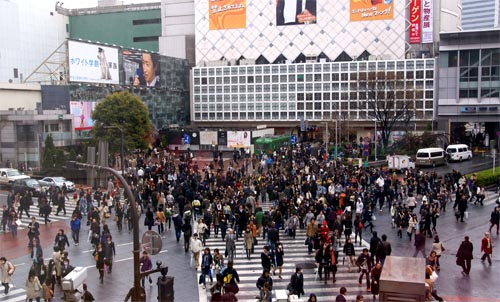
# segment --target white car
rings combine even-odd
[[[63,185],[66,184],[66,185],[68,192],[76,190],[75,189],[75,184],[71,181],[68,180],[63,177],[46,177],[40,180],[39,181],[39,182],[41,186],[50,187],[56,187],[60,190],[62,190]]]
[[[22,179],[28,179],[31,177],[23,174],[16,169],[6,168],[1,168],[0,171],[0,184],[4,185],[8,185],[12,184],[15,180]]]

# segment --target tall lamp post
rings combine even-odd
[[[113,168],[76,162],[74,161],[67,162],[67,168],[75,168],[79,167],[84,169],[93,170],[100,170],[108,172],[115,176],[120,181],[123,186],[125,195],[129,201],[131,210],[133,231],[133,250],[134,276],[133,288],[131,289],[132,293],[132,302],[141,302],[146,301],[146,298],[144,290],[140,285],[140,280],[141,276],[140,269],[140,258],[139,254],[140,252],[139,229],[138,216],[136,202],[130,187],[122,175]]]
[[[103,126],[103,129],[117,129],[120,131],[121,137],[120,135],[121,145],[120,153],[121,159],[121,172],[123,176],[124,174],[124,132],[122,127],[116,126]]]

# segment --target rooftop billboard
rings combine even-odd
[[[124,79],[125,85],[127,85],[157,87],[161,86],[160,79],[161,70],[160,65],[160,55],[147,52],[144,52],[126,49],[122,49],[122,55],[124,74],[125,72]]]
[[[119,84],[119,71],[118,48],[108,47],[99,45],[80,42],[70,40],[68,41],[69,73],[70,81],[79,82],[85,82],[111,84]]]

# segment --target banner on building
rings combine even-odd
[[[422,0],[422,5],[421,3],[422,9],[422,43],[433,43],[433,0]]]
[[[410,5],[410,17],[409,19],[410,23],[410,27],[409,40],[410,44],[419,44],[421,41],[421,0],[411,0]]]
[[[213,30],[246,28],[246,0],[209,0],[209,29]]]
[[[127,85],[142,86],[157,87],[161,86],[160,76],[161,72],[160,63],[160,55],[147,52],[135,51],[136,50],[123,49],[122,52],[124,76],[124,84]]]
[[[232,148],[245,148],[250,147],[251,143],[250,131],[227,131],[227,147]]]
[[[391,20],[394,18],[394,4],[393,0],[350,0],[350,22],[359,21],[389,20]]]
[[[76,130],[87,130],[92,129],[94,125],[94,121],[91,117],[96,104],[96,102],[76,101],[70,101],[70,112],[73,116],[73,128]]]
[[[107,47],[101,45],[78,42],[69,40],[68,42],[69,72],[70,81],[79,82],[101,83],[114,84],[119,84],[119,73],[118,50],[117,48]]]
[[[218,144],[218,135],[217,131],[200,131],[200,144],[203,145],[210,145],[214,146]]]
[[[317,23],[317,7],[316,0],[304,0],[300,1],[280,0],[276,0],[276,26],[291,25],[298,25],[313,24]]]

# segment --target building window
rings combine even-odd
[[[158,36],[145,36],[143,37],[135,37],[133,38],[133,42],[147,42],[158,41]]]
[[[133,25],[137,25],[154,24],[161,24],[161,18],[154,18],[150,19],[143,19],[133,20]]]

